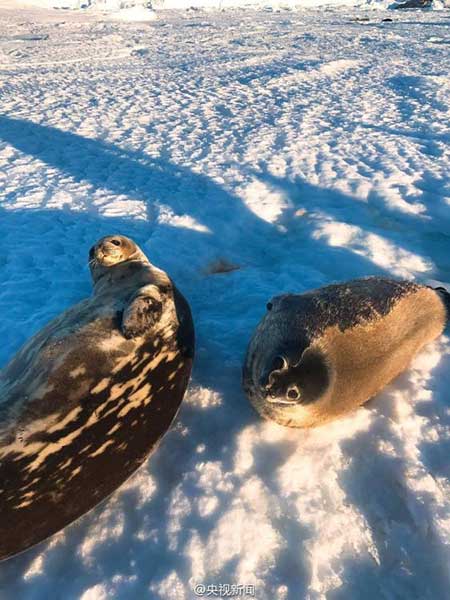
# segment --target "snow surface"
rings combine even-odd
[[[166,12],[150,23],[119,23],[93,13],[0,9],[0,340],[0,366],[4,365],[21,344],[51,318],[91,292],[86,253],[93,242],[103,234],[119,232],[137,239],[154,263],[171,274],[192,305],[199,340],[194,375],[176,424],[144,467],[108,501],[41,546],[0,565],[1,599],[135,599],[193,600],[195,584],[254,584],[257,600],[442,599],[450,597],[450,342],[444,336],[417,358],[411,368],[368,405],[344,419],[311,431],[290,430],[259,419],[240,389],[240,369],[246,344],[270,297],[282,291],[299,292],[334,281],[380,273],[450,283],[449,82],[448,71],[449,13],[389,12],[395,22],[380,22],[387,14],[352,11],[284,11]]]
[[[86,9],[90,12],[101,11],[115,13],[117,19],[138,21],[151,20],[150,13],[154,14],[152,9],[186,9],[190,10],[199,8],[220,9],[234,7],[247,7],[284,10],[288,9],[309,7],[356,6],[371,9],[378,9],[395,8],[406,0],[0,0],[0,4],[5,1],[20,6],[37,6],[45,8],[72,9]],[[450,0],[430,0],[431,4],[429,8],[439,10],[450,6]]]

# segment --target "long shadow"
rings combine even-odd
[[[438,477],[450,480],[450,464],[448,458],[450,450],[450,440],[445,433],[450,430],[450,395],[448,391],[450,387],[450,349],[447,345],[447,352],[443,354],[441,359],[438,364],[433,370],[429,388],[432,392],[433,396],[433,401],[424,402],[418,406],[417,413],[428,421],[439,433],[438,439],[424,439],[420,449],[422,462]],[[450,329],[447,329],[447,336],[450,332]],[[445,428],[440,427],[444,424]]]
[[[85,202],[79,211],[49,209],[46,202],[34,210],[15,209],[17,197],[27,195],[18,189],[0,207],[0,266],[2,277],[0,309],[11,318],[0,324],[0,335],[4,343],[0,351],[0,366],[33,333],[52,317],[91,292],[85,259],[88,249],[99,236],[116,231],[134,237],[155,264],[167,270],[191,303],[197,332],[197,355],[191,388],[180,413],[178,423],[166,437],[161,448],[144,468],[156,480],[158,488],[142,508],[136,509],[136,491],[124,491],[66,531],[64,553],[50,549],[46,554],[46,571],[58,578],[64,562],[64,576],[80,582],[80,592],[84,587],[82,558],[75,553],[80,540],[106,508],[126,507],[121,539],[126,539],[126,553],[121,546],[101,544],[93,555],[107,572],[102,575],[112,577],[111,565],[126,574],[141,573],[136,593],[144,594],[153,578],[166,576],[179,558],[164,526],[169,508],[168,499],[182,482],[189,490],[188,474],[196,470],[199,446],[207,448],[208,461],[220,461],[225,472],[233,470],[234,440],[241,429],[258,419],[240,390],[240,363],[251,332],[264,311],[267,298],[282,291],[299,291],[337,279],[384,272],[368,259],[344,248],[331,248],[315,238],[306,219],[289,232],[263,220],[248,209],[242,200],[208,177],[170,162],[168,155],[155,160],[145,154],[23,120],[0,117],[0,138],[27,155],[90,187]],[[17,573],[25,571],[42,547],[2,565],[1,578],[7,594],[29,592],[34,580],[17,580]],[[104,217],[113,194],[143,202],[147,219]],[[217,512],[203,519],[193,510],[184,520],[178,543],[187,541],[189,529],[199,529],[204,540],[217,523]],[[215,258],[226,258],[242,268],[231,273],[205,276],[204,269]],[[196,391],[205,387],[217,392],[218,403],[203,407]],[[233,502],[233,493],[222,493],[219,513]],[[140,523],[145,521],[150,532],[148,540],[136,535]],[[308,190],[318,200],[322,191],[311,186]],[[286,290],[294,275],[299,286]],[[281,560],[288,570],[289,556],[285,554]],[[178,217],[185,226],[173,226]],[[300,577],[306,587],[307,572]],[[17,323],[11,332],[12,315]],[[351,201],[341,194],[339,201]],[[49,263],[53,276],[49,282]],[[185,556],[187,574],[189,562]]]
[[[433,276],[445,280],[450,280],[450,266],[445,259],[444,247],[448,244],[448,233],[446,225],[450,215],[448,209],[442,200],[441,204],[435,193],[430,201],[431,191],[424,189],[422,201],[426,206],[426,211],[422,214],[401,210],[393,204],[388,203],[376,193],[371,193],[366,201],[358,201],[336,190],[318,188],[299,178],[293,181],[279,178],[267,172],[259,173],[261,180],[286,194],[290,199],[292,208],[281,217],[286,226],[287,236],[298,236],[298,225],[302,219],[293,219],[292,215],[300,208],[317,214],[313,220],[317,225],[323,218],[329,218],[345,224],[360,227],[364,233],[373,233],[391,242],[398,248],[419,256],[432,258],[436,268],[431,272],[426,272],[427,277]],[[368,274],[390,270],[375,267],[373,264]],[[424,175],[424,187],[428,184],[427,175]],[[431,181],[431,185],[435,188],[435,182]],[[420,273],[416,276],[420,279]]]
[[[155,263],[169,271],[194,304],[198,301],[204,303],[205,293],[213,294],[218,282],[205,281],[203,270],[212,259],[225,258],[243,268],[259,268],[282,277],[273,277],[267,288],[269,294],[283,291],[282,274],[290,257],[310,268],[312,273],[320,266],[325,274],[334,279],[337,274],[347,277],[384,272],[368,259],[344,248],[330,247],[315,239],[307,221],[300,222],[291,236],[257,216],[241,200],[211,178],[170,162],[169,157],[151,158],[142,153],[27,121],[0,116],[0,138],[19,150],[70,177],[75,181],[89,185],[84,205],[87,215],[106,223],[101,215],[106,212],[111,201],[111,194],[143,202],[147,219],[143,221],[130,219],[124,226],[128,231],[132,223],[141,244]],[[318,187],[294,184],[309,200],[310,204],[321,203],[325,193]],[[350,201],[357,212],[357,203],[342,194],[337,194],[332,203],[327,203],[326,210],[346,210]],[[17,197],[23,196],[23,190],[17,189],[3,205],[13,207]],[[181,220],[186,216],[195,223],[179,227],[170,225],[177,219]],[[239,285],[245,284],[245,271],[233,277]],[[308,286],[308,281],[300,280],[298,291]],[[47,200],[41,205],[44,209],[53,192],[49,188]],[[110,224],[120,228],[120,218]],[[219,283],[222,292],[227,287]],[[95,194],[100,191],[100,200]]]
[[[120,538],[127,542],[118,549],[114,544],[103,543],[95,550],[94,558],[103,568],[103,576],[107,578],[119,571],[130,576],[139,571],[140,577],[136,584],[136,597],[148,597],[148,584],[167,575],[180,562],[177,550],[170,547],[165,525],[169,498],[191,467],[190,460],[195,459],[197,446],[203,443],[208,447],[208,458],[219,456],[231,441],[234,431],[239,430],[243,422],[255,418],[249,404],[244,402],[239,410],[231,398],[241,398],[239,369],[217,351],[217,341],[199,334],[199,354],[205,356],[206,370],[209,364],[219,363],[204,384],[202,367],[196,369],[191,388],[194,393],[199,384],[217,388],[225,398],[221,406],[200,408],[186,399],[177,423],[167,435],[160,449],[142,469],[157,482],[157,489],[148,502],[139,508],[139,493],[132,488],[112,497],[72,526],[65,529],[62,538],[64,542],[50,549],[56,538],[0,565],[0,597],[32,597],[36,579],[21,577],[40,554],[46,555],[44,573],[36,575],[39,581],[38,597],[68,598],[63,581],[67,578],[80,584],[71,587],[72,598],[78,598],[86,588],[84,560],[78,551],[88,531],[109,512],[116,518],[123,518]],[[148,234],[148,223],[133,219],[104,217],[83,212],[51,210],[6,210],[0,207],[0,266],[2,277],[0,292],[0,305],[3,314],[8,316],[0,326],[0,365],[4,364],[20,344],[55,315],[92,292],[87,264],[87,254],[92,241],[116,230],[133,238],[140,244],[145,244]],[[186,536],[191,528],[199,528],[205,537],[214,526],[216,517],[202,518],[195,514],[189,516]],[[12,309],[17,317],[12,331]],[[49,272],[53,272],[54,280],[48,280]],[[186,429],[196,434],[186,436]],[[148,539],[145,529],[151,530]],[[231,410],[226,409],[226,404],[231,404]]]
[[[340,480],[348,501],[356,507],[364,517],[378,553],[378,558],[348,556],[342,563],[342,586],[326,595],[332,600],[378,598],[386,594],[401,598],[439,597],[450,586],[450,577],[445,567],[446,547],[433,526],[437,516],[433,512],[433,494],[424,492],[419,496],[409,489],[405,475],[408,467],[406,453],[401,441],[396,439],[389,402],[390,388],[369,403],[379,414],[373,420],[369,429],[342,443],[342,449],[350,461],[350,467],[341,473]],[[320,190],[301,180],[289,182],[264,173],[262,180],[288,194],[294,212],[300,207],[315,211],[321,205],[326,216],[348,224],[360,226],[366,231],[375,232],[397,244],[401,233],[401,247],[430,256],[436,265],[435,276],[441,279],[450,280],[450,271],[442,263],[442,245],[437,235],[442,227],[441,215],[436,214],[431,206],[431,214],[425,222],[415,215],[399,213],[382,204],[381,200],[371,196],[366,204],[356,202],[337,192]],[[433,373],[427,386],[433,390],[433,402],[416,403],[416,413],[424,417],[439,430],[441,425],[447,432],[449,421],[448,409],[449,403],[445,383],[449,378],[449,356],[445,355]],[[434,475],[449,478],[448,455],[450,444],[443,433],[438,442],[425,440],[419,443],[420,460]],[[405,374],[393,383],[396,389],[405,388],[405,393],[410,385]],[[379,442],[395,444],[395,454],[391,455],[380,451]],[[285,215],[288,237],[297,235],[291,218]],[[410,231],[415,235],[405,236],[402,231]],[[417,240],[417,229],[424,237]]]
[[[244,233],[248,241],[272,231],[271,225],[256,217],[241,201],[212,179],[180,165],[170,162],[170,156],[163,156],[157,159],[149,157],[143,153],[110,144],[97,139],[90,139],[55,128],[5,116],[0,116],[0,138],[22,152],[70,176],[74,181],[88,183],[95,190],[106,190],[110,193],[144,201],[146,205],[147,219],[151,224],[158,216],[158,203],[169,205],[175,215],[181,216],[187,214],[222,238],[227,238],[227,247],[231,249]],[[18,190],[8,199],[13,202],[23,191]],[[216,245],[221,239],[214,239]],[[92,209],[90,202],[85,205]],[[231,218],[224,219],[224,214]]]
[[[398,416],[392,413],[389,401],[391,390],[389,387],[380,397],[372,400],[370,406],[378,411],[368,430],[360,433],[343,444],[344,453],[350,460],[350,467],[340,475],[340,479],[349,501],[360,510],[370,531],[378,556],[349,557],[343,562],[343,585],[329,594],[330,600],[342,600],[349,597],[374,600],[380,596],[417,599],[428,597],[441,597],[449,590],[450,578],[447,567],[448,550],[445,542],[435,529],[435,522],[440,519],[435,513],[438,503],[432,491],[422,490],[417,494],[408,486],[405,475],[409,468],[403,443],[396,435],[394,421],[398,420]],[[431,472],[432,476],[440,474],[435,465],[424,460],[429,446],[435,458],[436,444],[425,443],[425,448],[420,444],[421,460]],[[418,415],[423,414],[433,423],[432,412],[437,410],[434,397],[432,402],[426,402],[425,414],[418,402],[416,410]],[[395,388],[407,390],[410,384],[405,373],[393,384]],[[448,446],[444,443],[437,448],[441,460]],[[389,452],[380,452],[380,445],[388,443],[393,449]]]

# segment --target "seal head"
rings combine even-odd
[[[304,350],[299,360],[290,358],[297,353],[291,353],[286,348],[284,354],[278,354],[273,360],[260,381],[261,395],[265,396],[267,402],[275,404],[283,404],[292,406],[301,404],[305,405],[315,401],[325,392],[330,382],[330,370],[322,353],[308,349]]]
[[[121,235],[112,235],[101,238],[89,251],[89,265],[94,282],[98,280],[106,271],[109,267],[128,261],[136,261],[149,263],[147,258],[133,240]]]

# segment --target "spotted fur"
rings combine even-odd
[[[194,333],[190,310],[186,301],[164,272],[155,268],[133,242],[122,236],[111,236],[99,241],[90,252],[90,263],[94,284],[94,294],[58,317],[32,338],[0,373],[0,559],[7,558],[43,540],[78,518],[108,496],[136,470],[156,446],[176,415],[189,379],[194,351]],[[123,239],[124,253],[109,253],[111,239]],[[158,306],[149,319],[147,308]]]

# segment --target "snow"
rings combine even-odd
[[[136,21],[140,22],[151,21],[155,20],[157,17],[156,12],[147,8],[143,6],[132,6],[134,7],[125,8],[118,10],[113,13],[113,18],[118,20],[125,21]]]
[[[290,430],[259,419],[240,388],[240,369],[247,342],[270,297],[283,291],[300,291],[350,278],[379,273],[450,284],[449,237],[450,214],[449,141],[448,12],[387,12],[348,10],[289,10],[163,11],[151,22],[119,22],[100,12],[27,9],[3,2],[0,12],[0,310],[0,367],[48,320],[91,292],[86,256],[95,239],[116,231],[135,238],[155,264],[168,270],[191,303],[199,342],[193,378],[176,423],[144,467],[106,502],[44,544],[0,565],[0,598],[69,599],[138,598],[192,600],[196,584],[253,584],[257,600],[417,599],[448,598],[450,547],[450,403],[450,341],[445,335],[418,357],[410,369],[367,405],[344,419],[311,431]]]
[[[88,12],[99,11],[112,13],[114,19],[129,21],[146,21],[156,19],[156,14],[152,9],[180,9],[195,10],[200,8],[221,9],[236,7],[258,7],[267,10],[287,10],[292,8],[346,6],[356,6],[371,9],[378,9],[395,8],[406,0],[0,0],[0,3],[14,4],[18,6],[37,6],[43,8],[72,9],[88,9]],[[448,6],[449,0],[430,0],[430,8],[440,10]]]

